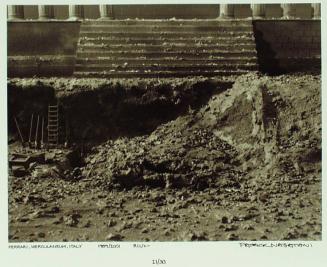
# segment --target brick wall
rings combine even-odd
[[[254,26],[259,62],[261,67],[264,71],[273,72],[278,69],[285,71],[300,71],[312,68],[320,68],[321,48],[321,27],[320,20],[267,20],[263,21],[255,21]]]

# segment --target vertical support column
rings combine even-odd
[[[296,12],[295,5],[293,4],[281,4],[281,7],[283,11],[283,15],[282,18],[287,19],[291,19],[295,18]]]
[[[15,20],[24,19],[24,6],[20,5],[9,5],[7,6],[8,16],[8,20]]]
[[[103,20],[109,20],[114,19],[113,10],[113,6],[111,5],[99,5],[100,14],[100,18],[98,19]]]
[[[320,19],[321,17],[321,7],[320,3],[313,3],[312,5],[311,3],[312,9],[312,15],[313,19]]]
[[[39,20],[44,20],[53,19],[54,17],[54,8],[53,6],[45,5],[39,5],[38,8],[38,12]]]
[[[69,20],[79,20],[84,18],[84,7],[81,5],[69,5]]]
[[[265,13],[266,9],[265,8],[265,4],[251,4],[252,13],[252,17],[255,18],[260,19],[265,18]]]
[[[220,4],[220,14],[219,18],[225,19],[229,19],[234,18],[234,5],[228,4]]]

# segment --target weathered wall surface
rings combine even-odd
[[[30,22],[8,22],[8,77],[26,77],[35,75],[40,76],[68,76],[73,74],[75,68],[77,44],[80,32],[80,22],[55,21],[51,22]],[[320,20],[258,20],[253,22],[253,26],[257,50],[259,68],[265,72],[292,71],[300,71],[315,67],[320,68],[321,62],[321,41]]]
[[[118,5],[114,5],[113,8],[114,15],[116,19],[137,18],[151,19],[158,18],[156,19],[170,18],[191,19],[195,18],[202,19],[212,19],[219,16],[219,4],[215,5],[196,5],[191,5]],[[266,4],[266,18],[277,18],[282,16],[282,12],[280,4]],[[311,18],[312,10],[310,4],[296,4],[296,16],[300,18]],[[235,17],[239,18],[250,17],[251,13],[250,4],[235,4]],[[94,19],[99,17],[99,5],[85,5],[84,8],[85,18]],[[59,19],[68,19],[68,6],[60,5],[56,5],[54,9],[55,17]],[[38,17],[37,6],[33,5],[24,6],[24,11],[26,19],[37,19]]]
[[[259,64],[264,71],[273,72],[279,68],[283,71],[298,71],[308,69],[314,67],[320,68],[321,58],[321,25],[320,20],[263,20],[261,21],[255,21],[254,24],[255,35],[257,46]]]
[[[80,22],[68,22],[8,22],[8,36],[7,40],[8,44],[8,76],[30,76],[37,75],[41,76],[72,75],[74,69],[77,43],[79,34]]]

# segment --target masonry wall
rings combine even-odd
[[[315,68],[320,68],[321,64],[321,25],[320,21],[314,20],[263,20],[254,22],[255,37],[256,39],[259,62],[260,67],[263,71],[272,72],[278,70],[285,71],[300,71]]]
[[[23,77],[36,75],[41,76],[63,76],[72,75],[75,67],[76,51],[80,28],[80,22],[38,22],[8,22],[8,77]],[[320,68],[321,64],[321,41],[320,20],[259,20],[253,22],[254,32],[258,55],[259,66],[262,71],[272,73],[279,71],[303,71],[314,68]]]
[[[8,22],[7,54],[8,70],[8,76],[31,76],[35,75],[44,76],[65,76],[73,74],[76,55],[76,51],[80,28],[80,22],[69,22],[65,21],[59,22],[28,22]]]

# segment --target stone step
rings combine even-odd
[[[98,24],[83,25],[82,23],[81,30],[83,32],[91,31],[94,32],[146,32],[150,33],[173,32],[190,32],[194,33],[203,32],[227,32],[231,31],[236,32],[249,32],[253,30],[253,26],[228,26],[214,25],[210,26],[206,25],[181,25],[183,26],[176,25],[172,25],[168,26],[164,25],[146,25],[148,26],[140,25],[114,25],[108,24],[104,25]]]
[[[256,50],[241,50],[234,51],[212,50],[205,50],[201,48],[197,49],[178,51],[158,51],[160,52],[152,51],[139,50],[127,51],[109,51],[105,50],[105,51],[98,50],[78,51],[77,55],[78,58],[88,58],[109,57],[117,59],[122,58],[139,58],[141,57],[149,59],[154,58],[177,57],[182,57],[186,58],[188,57],[192,58],[196,56],[199,58],[220,57],[255,57],[257,56]]]
[[[118,70],[133,71],[165,71],[184,71],[207,70],[215,71],[220,70],[246,70],[250,71],[257,70],[258,65],[254,63],[242,64],[212,64],[208,65],[194,64],[159,64],[153,63],[155,64],[127,64],[122,66],[115,64],[108,64],[104,65],[96,64],[90,64],[86,65],[76,64],[75,67],[75,71],[82,71],[86,72],[91,71],[95,71],[102,72],[100,71],[114,72]]]
[[[135,45],[127,44],[104,45],[100,44],[95,45],[93,44],[82,44],[78,46],[77,52],[84,51],[84,52],[89,51],[96,51],[100,52],[113,51],[111,52],[117,51],[134,52],[132,51],[149,52],[165,52],[176,51],[180,52],[187,51],[206,51],[210,52],[217,51],[229,52],[238,51],[252,51],[256,50],[254,45],[233,44],[235,45],[224,44],[196,45],[183,44],[179,45],[164,43],[162,45],[158,45],[134,44]]]
[[[219,19],[204,19],[206,20],[201,19],[185,20],[186,19],[178,20],[170,19],[164,20],[160,19],[152,20],[126,19],[128,20],[85,20],[82,22],[82,26],[87,25],[114,25],[121,26],[128,25],[151,26],[197,26],[221,26],[225,27],[246,26],[252,26],[252,20],[238,19],[221,20]]]
[[[131,72],[125,71],[106,72],[90,71],[92,72],[76,71],[73,73],[76,78],[107,78],[157,78],[190,77],[196,76],[211,77],[224,77],[242,75],[248,73],[248,71],[241,70],[233,71],[217,71],[213,72],[211,71],[198,70],[194,71],[157,71],[153,72],[135,71],[129,71]]]
[[[217,43],[226,44],[232,44],[239,43],[243,44],[254,45],[252,36],[247,38],[242,37],[241,39],[236,37],[232,38],[228,37],[212,37],[212,36],[196,38],[197,37],[182,38],[184,37],[174,38],[169,38],[158,36],[150,36],[147,38],[132,38],[128,37],[122,38],[117,38],[97,36],[98,37],[81,37],[79,40],[79,44],[93,43],[94,44],[134,44],[132,45],[139,44],[159,45],[164,42],[169,43],[175,43],[179,44],[181,43],[194,44],[200,42],[204,44],[213,44]]]
[[[191,37],[195,38],[204,37],[227,37],[236,38],[234,37],[243,38],[254,38],[253,31],[245,32],[235,32],[231,31],[227,32],[219,32],[215,31],[211,32],[157,32],[124,32],[120,31],[114,32],[89,31],[84,31],[80,30],[80,37],[96,37],[100,36],[105,37],[116,37],[120,38],[124,37],[143,38],[153,37],[157,36],[169,38]]]
[[[86,51],[92,49],[92,50],[107,51],[132,51],[136,50],[155,51],[167,51],[167,49],[172,51],[181,50],[183,51],[192,49],[203,50],[213,50],[236,51],[251,50],[255,49],[255,44],[246,44],[238,43],[233,45],[229,44],[203,44],[201,43],[192,45],[184,43],[180,44],[174,43],[168,43],[164,42],[160,45],[146,44],[113,44],[115,45],[109,44],[80,44],[78,47],[78,51]]]
[[[238,75],[258,70],[256,46],[254,40],[252,20],[125,20],[121,21],[117,20],[87,20],[82,22],[77,52],[77,56],[74,77],[111,77],[115,78],[152,77],[223,76]]]
[[[176,64],[181,63],[187,65],[197,65],[202,64],[200,65],[221,64],[241,64],[252,63],[257,64],[257,57],[249,57],[227,58],[223,57],[217,58],[195,58],[197,57],[189,58],[183,58],[179,57],[171,58],[152,58],[148,59],[142,58],[113,58],[99,57],[97,58],[77,58],[76,63],[82,65],[86,66],[90,64],[96,64],[100,66],[103,65],[111,65],[109,64],[118,65],[123,65],[127,63],[131,65],[141,65],[162,64],[160,65],[167,64]]]

